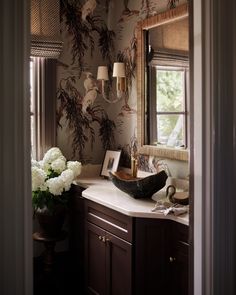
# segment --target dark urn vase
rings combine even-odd
[[[47,208],[41,209],[37,209],[35,213],[37,219],[40,227],[40,234],[46,237],[56,237],[60,235],[62,231],[62,229],[65,219],[66,213],[66,209],[65,207],[61,205],[57,205],[53,211],[48,210]]]

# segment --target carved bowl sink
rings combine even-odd
[[[154,193],[155,193],[164,187],[166,183],[166,181],[168,177],[165,171],[163,169],[162,171],[156,174],[152,175],[142,178],[134,178],[130,175],[123,172],[109,172],[111,180],[116,187],[127,194],[136,199],[143,198],[151,198]]]

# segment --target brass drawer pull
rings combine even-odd
[[[105,243],[106,241],[106,240],[105,236],[103,236],[99,235],[98,238],[99,240]]]
[[[172,263],[177,259],[174,257],[169,257],[169,261]]]

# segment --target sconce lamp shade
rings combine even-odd
[[[107,66],[100,66],[98,67],[97,76],[97,80],[109,80],[108,74],[108,70]]]
[[[97,76],[97,80],[101,80],[101,93],[104,99],[109,103],[114,103],[118,101],[125,95],[126,95],[126,87],[125,68],[125,64],[120,62],[115,62],[113,68],[113,77],[116,77],[116,97],[114,100],[114,94],[112,90],[113,89],[109,89],[107,80],[108,81],[109,80],[108,71],[108,67],[106,66],[100,66],[98,67]]]
[[[120,62],[115,62],[113,68],[113,77],[125,77],[125,64]]]

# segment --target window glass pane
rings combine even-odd
[[[180,114],[182,115],[158,115],[157,118],[157,137],[158,143],[163,144],[170,146],[177,147],[184,146],[184,115]]]
[[[184,83],[184,70],[174,70],[176,69],[164,70],[157,68],[156,76],[157,94],[157,112],[180,112],[184,110],[184,88],[185,90]]]

